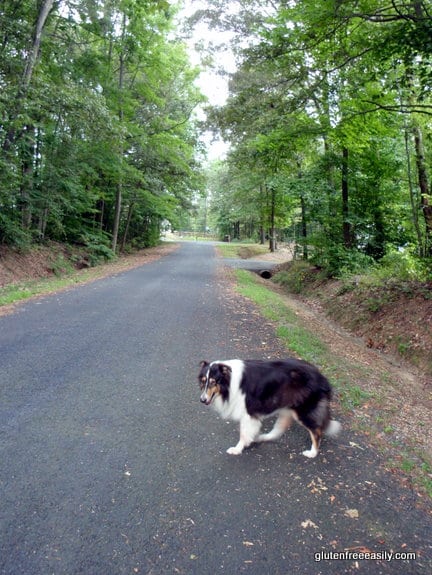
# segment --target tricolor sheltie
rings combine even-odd
[[[206,405],[212,405],[222,418],[240,422],[240,438],[237,445],[228,449],[227,453],[237,455],[254,442],[277,440],[287,430],[294,419],[308,429],[312,440],[311,448],[303,452],[306,457],[313,458],[318,454],[321,439],[324,432],[329,435],[336,435],[340,429],[340,423],[330,418],[331,385],[315,366],[303,361],[294,359],[268,361],[231,359],[225,361],[201,362],[201,368],[198,378],[202,392],[200,401]],[[262,420],[273,415],[278,415],[273,428],[269,433],[260,434]]]

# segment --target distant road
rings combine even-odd
[[[412,505],[411,492],[380,468],[380,456],[347,430],[339,439],[327,439],[317,460],[307,460],[300,453],[309,443],[308,433],[297,427],[277,443],[255,446],[238,458],[224,453],[238,439],[236,426],[221,421],[200,402],[196,378],[199,360],[285,353],[273,338],[271,325],[261,319],[252,305],[228,289],[211,245],[190,242],[154,263],[20,306],[14,314],[0,318],[0,573],[7,575],[72,575],[197,574],[310,575],[319,573],[431,574],[431,518]],[[348,550],[352,552],[370,550],[418,553],[415,561],[360,561],[352,557],[342,561],[315,561],[328,552]]]

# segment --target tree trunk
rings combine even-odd
[[[266,204],[265,190],[263,184],[260,184],[259,188],[260,194],[259,192],[260,206],[260,216],[259,237],[259,241],[261,245],[265,244],[265,216],[266,208],[265,204]]]
[[[34,31],[31,45],[29,49],[22,77],[19,84],[13,113],[10,119],[11,124],[13,125],[13,120],[18,116],[21,109],[22,103],[26,96],[32,77],[35,66],[39,57],[42,34],[47,18],[54,4],[54,0],[43,0],[40,7]],[[17,131],[15,127],[11,127],[8,131],[2,146],[4,151],[8,151],[17,138]]]
[[[432,210],[431,195],[429,185],[429,181],[425,157],[422,132],[419,126],[415,126],[413,130],[415,143],[416,161],[418,176],[418,181],[420,192],[420,205],[425,221],[425,239],[426,255],[431,256],[432,254]]]
[[[274,187],[271,188],[270,209],[270,219],[269,242],[269,248],[271,252],[275,252],[277,248],[276,241],[275,215],[276,205],[276,191]]]
[[[420,257],[425,257],[425,252],[424,239],[420,228],[418,210],[418,198],[414,188],[411,161],[409,139],[409,131],[405,123],[404,135],[406,159],[407,159],[407,175],[410,199],[412,218],[414,227],[416,231],[417,241],[419,248],[419,253]]]
[[[116,253],[117,246],[118,236],[120,224],[120,218],[122,202],[122,183],[120,180],[117,185],[117,189],[116,193],[115,204],[114,218],[113,227],[111,247],[112,251]]]
[[[303,246],[303,259],[306,260],[308,259],[308,253],[307,234],[306,211],[306,207],[304,197],[303,195],[300,196],[301,208],[301,230]]]
[[[24,94],[26,93],[30,83],[35,65],[39,56],[40,47],[42,35],[42,32],[48,16],[53,6],[54,0],[43,0],[41,4],[35,28],[32,45],[26,63],[20,88],[20,92]]]
[[[28,230],[31,228],[32,218],[32,198],[33,180],[34,176],[33,172],[34,160],[34,127],[30,126],[27,126],[24,131],[21,148],[21,179],[20,190],[21,212],[21,220],[23,229]]]
[[[131,220],[134,206],[134,202],[130,202],[127,215],[125,227],[120,247],[120,252],[123,252],[125,248]]]
[[[343,238],[344,246],[349,249],[352,248],[353,243],[352,238],[352,230],[351,225],[349,221],[349,192],[348,169],[349,152],[347,148],[344,147],[342,153],[342,214]]]
[[[123,177],[122,170],[120,170],[119,179],[117,186],[113,227],[112,238],[112,250],[116,253],[120,223],[120,219],[122,204],[122,199]],[[119,59],[119,78],[118,85],[120,98],[119,109],[119,115],[120,125],[122,124],[124,115],[122,97],[122,93],[124,86],[125,57],[124,48],[124,41],[126,29],[126,13],[123,14],[122,29],[122,44]],[[124,150],[122,141],[120,141],[120,161],[123,162],[123,158]]]

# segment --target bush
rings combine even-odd
[[[88,254],[88,262],[92,267],[104,262],[109,261],[115,258],[115,254],[108,245],[108,237],[101,233],[97,234],[86,234],[81,236],[80,241],[85,247]]]
[[[0,244],[5,244],[21,250],[25,250],[31,247],[32,241],[31,233],[21,227],[20,223],[14,221],[0,212]]]
[[[336,245],[327,246],[320,254],[315,254],[311,260],[315,264],[322,267],[328,278],[341,278],[348,275],[360,274],[364,273],[373,265],[374,261],[371,257],[355,249],[348,249],[341,245]]]
[[[299,260],[292,262],[288,270],[284,270],[278,273],[273,277],[273,281],[287,288],[291,293],[301,293],[307,286],[308,284],[317,281],[317,268],[312,266],[306,261]],[[322,279],[322,273],[318,278],[318,279]]]
[[[411,253],[409,249],[398,250],[392,249],[376,264],[371,274],[375,278],[382,282],[389,281],[427,281],[432,279],[432,272],[431,267],[427,265],[427,261]]]

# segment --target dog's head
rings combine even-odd
[[[231,373],[231,367],[220,362],[211,362],[203,361],[199,364],[201,368],[198,377],[199,382],[202,393],[199,400],[206,405],[210,405],[216,396],[221,396],[224,400],[228,395]]]

